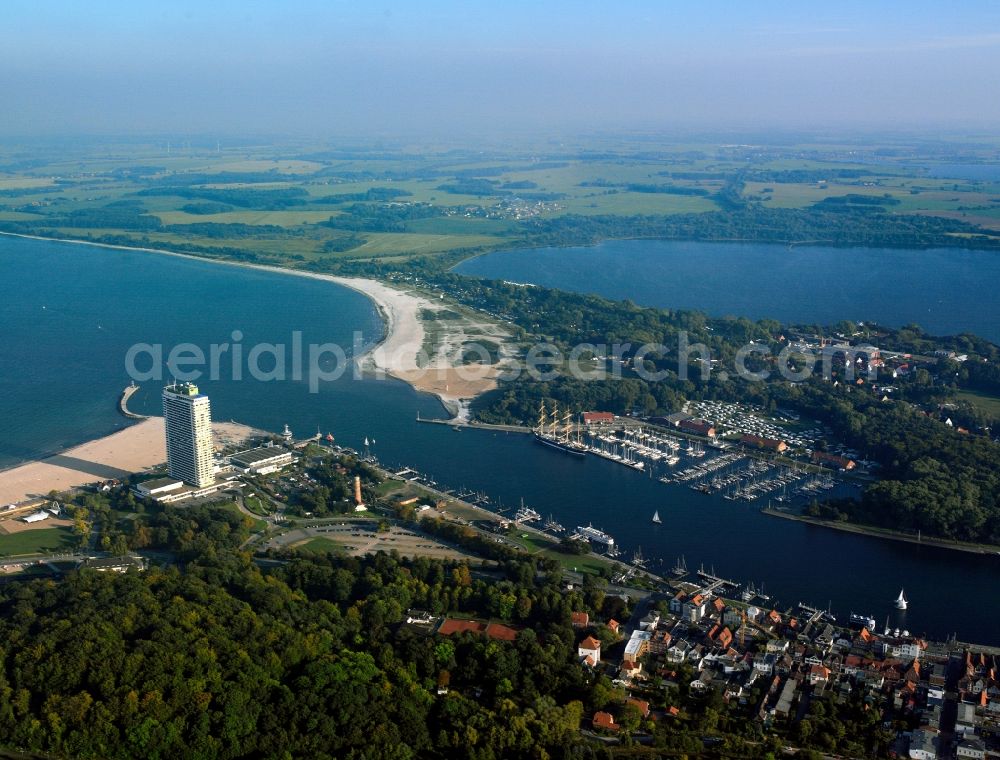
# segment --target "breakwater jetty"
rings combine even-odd
[[[119,398],[119,410],[124,417],[131,419],[140,420],[149,418],[147,416],[134,413],[128,410],[128,401],[135,392],[139,390],[140,387],[133,382],[123,390]]]

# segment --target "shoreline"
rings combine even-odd
[[[407,383],[416,390],[436,396],[454,421],[467,422],[470,415],[469,404],[473,398],[495,387],[497,371],[493,366],[483,369],[478,365],[466,365],[452,357],[432,357],[430,364],[421,364],[420,355],[427,336],[421,316],[422,310],[437,311],[442,307],[428,298],[373,279],[309,272],[275,265],[240,262],[144,246],[132,246],[0,231],[0,235],[20,238],[171,256],[192,260],[330,282],[363,295],[373,304],[383,323],[383,333],[380,339],[352,359],[375,373],[376,377],[387,375]],[[465,334],[450,324],[453,334],[445,335],[445,344],[451,338],[462,338]]]
[[[760,512],[765,515],[854,534],[912,544],[987,556],[1000,555],[1000,546],[981,545],[932,537],[919,537],[887,529],[855,523],[843,523],[766,508],[762,508]]]
[[[38,459],[22,463],[0,471],[0,506],[46,496],[51,491],[63,491],[107,480],[121,479],[163,464],[166,460],[165,425],[163,417],[146,417],[124,428]],[[265,432],[242,424],[227,422],[212,422],[215,447],[234,445],[248,440]]]

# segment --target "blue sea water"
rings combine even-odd
[[[344,377],[312,394],[304,381],[236,381],[224,372],[219,380],[199,383],[212,400],[213,416],[278,431],[287,422],[298,435],[330,431],[344,444],[360,448],[366,436],[383,464],[414,466],[445,486],[470,488],[512,506],[520,500],[569,527],[590,523],[608,530],[629,554],[639,546],[658,571],[683,553],[692,568],[702,562],[726,577],[766,583],[768,592],[787,606],[801,600],[824,608],[828,601],[842,618],[852,611],[891,617],[894,625],[942,636],[955,632],[967,640],[1000,643],[1000,606],[984,603],[954,606],[948,599],[993,599],[1000,557],[971,555],[856,536],[762,516],[754,505],[703,495],[681,485],[665,485],[638,472],[590,456],[582,461],[539,446],[523,435],[470,430],[455,434],[449,427],[417,423],[416,416],[444,416],[440,402],[398,381]],[[192,344],[231,343],[233,330],[241,330],[246,348],[260,341],[287,344],[293,331],[302,331],[304,343],[334,341],[350,348],[357,330],[370,342],[379,339],[383,326],[373,306],[361,295],[330,283],[184,258],[0,236],[0,468],[106,434],[128,423],[116,411],[117,396],[128,381],[124,357],[135,343]],[[160,382],[146,382],[130,404],[136,411],[160,414]],[[912,605],[902,616],[890,608],[902,585]],[[658,510],[664,524],[651,525],[652,511]]]

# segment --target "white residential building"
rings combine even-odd
[[[976,737],[969,737],[960,741],[957,747],[956,752],[958,758],[973,760],[983,760],[986,756],[986,750],[984,742],[980,739]]]
[[[626,662],[634,663],[638,661],[641,656],[646,653],[649,647],[649,643],[652,638],[652,633],[647,630],[635,630],[627,643],[623,657]]]
[[[910,739],[910,743],[908,755],[911,760],[935,760],[938,756],[938,738],[936,732],[929,731],[921,729],[913,732]]]
[[[582,659],[591,665],[596,665],[600,663],[601,651],[601,641],[592,636],[588,636],[578,645],[578,657]]]

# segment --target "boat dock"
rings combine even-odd
[[[733,580],[725,579],[700,569],[697,573],[697,576],[703,580],[707,580],[716,588],[723,586],[730,586],[737,589],[741,584]]]
[[[810,613],[810,617],[806,624],[815,623],[827,616],[827,612],[816,608],[801,602],[798,602],[797,607],[805,612]]]

